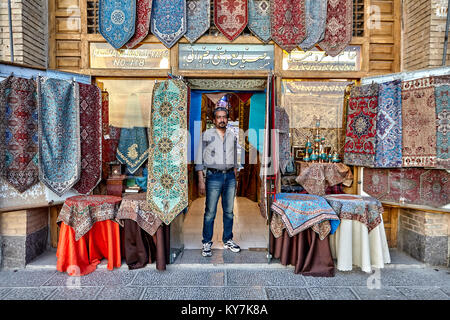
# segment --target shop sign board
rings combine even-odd
[[[315,48],[309,51],[303,51],[295,49],[289,53],[283,50],[283,60],[282,64],[283,70],[306,71],[343,72],[342,71],[361,71],[361,46],[349,46],[336,57],[327,56],[325,52]]]
[[[273,69],[274,63],[274,45],[230,44],[179,44],[179,70],[233,70],[250,71],[269,70]]]
[[[163,44],[157,43],[144,43],[136,49],[121,49],[117,50],[107,43],[90,43],[90,67],[94,69],[148,69],[152,70],[159,69],[170,69],[170,52]]]

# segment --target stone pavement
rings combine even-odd
[[[56,259],[54,251],[50,251],[39,259],[20,270],[0,270],[0,300],[175,300],[339,300],[450,300],[450,268],[434,267],[421,263],[401,252],[391,249],[391,258],[393,263],[372,274],[365,273],[357,269],[350,272],[337,272],[334,278],[323,278],[307,277],[293,273],[293,266],[283,266],[276,260],[267,264],[266,252],[242,251],[239,255],[223,250],[216,250],[210,259],[201,257],[199,250],[187,250],[173,264],[167,265],[167,271],[157,271],[154,263],[141,270],[128,270],[126,264],[113,271],[107,271],[105,261],[91,274],[80,277],[70,277],[55,270]]]

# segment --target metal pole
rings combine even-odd
[[[442,66],[445,66],[446,64],[447,49],[448,43],[448,38],[450,19],[450,0],[448,2],[447,13],[447,17],[445,35],[444,48],[442,62]]]
[[[14,62],[14,44],[13,40],[12,21],[11,4],[11,0],[8,0],[8,10],[9,26],[10,44],[11,62]]]

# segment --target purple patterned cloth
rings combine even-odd
[[[393,80],[395,81],[380,84],[379,88],[378,107],[376,126],[377,133],[376,140],[375,167],[385,168],[402,166],[402,115],[401,80]]]

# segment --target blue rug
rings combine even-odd
[[[151,31],[167,48],[171,48],[187,31],[186,13],[186,0],[153,0],[153,4],[151,18]]]
[[[123,0],[119,1],[113,0],[99,0],[99,32],[115,49],[119,49],[129,41],[133,36],[135,32],[136,10],[136,0]]]

